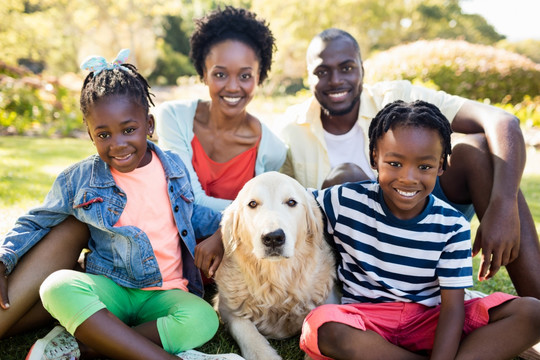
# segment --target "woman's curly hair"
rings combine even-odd
[[[228,40],[236,40],[241,42],[253,49],[259,61],[259,86],[267,77],[271,67],[273,53],[275,50],[275,39],[265,20],[256,19],[256,14],[247,10],[230,6],[227,6],[223,9],[218,9],[195,21],[195,29],[190,39],[191,50],[190,51],[190,57],[200,78],[203,79],[204,75],[205,60],[212,47],[218,43]]]

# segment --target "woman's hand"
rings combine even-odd
[[[219,228],[215,233],[195,246],[195,265],[209,278],[213,277],[221,262],[223,257],[224,249],[222,241],[221,228]]]

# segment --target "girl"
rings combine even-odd
[[[147,359],[173,359],[175,354],[201,345],[211,339],[217,330],[218,320],[214,310],[201,298],[203,290],[201,278],[194,264],[195,239],[212,235],[218,238],[219,214],[193,203],[193,194],[185,166],[175,154],[161,150],[146,138],[154,132],[154,118],[149,113],[151,101],[148,84],[133,65],[124,63],[130,51],[124,50],[108,65],[102,57],[92,57],[83,63],[82,68],[91,71],[84,81],[81,94],[81,108],[89,135],[99,153],[64,170],[55,181],[43,205],[22,216],[0,246],[0,270],[10,274],[21,256],[44,237],[48,231],[71,215],[88,226],[90,231],[89,252],[86,261],[86,273],[62,269],[48,276],[39,290],[44,306],[64,326],[54,328],[45,338],[35,342],[26,359],[77,359],[82,356],[103,355],[112,358]],[[7,289],[6,279],[1,277],[0,288]]]
[[[469,223],[461,213],[432,194],[438,176],[442,174],[451,151],[449,122],[436,106],[422,101],[407,103],[397,101],[384,107],[372,121],[369,128],[371,166],[378,172],[378,181],[349,183],[314,192],[317,200],[326,215],[329,238],[339,252],[338,275],[343,284],[342,305],[324,305],[311,312],[304,322],[300,347],[315,359],[510,359],[540,340],[540,300],[530,297],[521,298],[497,292],[486,297],[464,301],[464,288],[472,286],[472,267]]]

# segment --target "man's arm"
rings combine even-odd
[[[484,133],[492,159],[493,167],[493,184],[490,198],[484,213],[480,214],[481,222],[474,244],[473,256],[482,248],[482,262],[479,274],[480,279],[488,278],[494,275],[500,266],[508,264],[516,258],[519,250],[520,232],[520,224],[517,201],[520,183],[525,164],[526,156],[524,139],[519,124],[519,119],[507,112],[492,106],[473,101],[467,100],[457,113],[452,123],[452,129],[457,133],[469,134],[474,133]]]

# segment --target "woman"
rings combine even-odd
[[[160,146],[178,152],[189,170],[196,202],[219,211],[223,210],[236,196],[238,192],[249,179],[260,173],[279,170],[285,159],[286,147],[267,127],[247,111],[246,107],[252,99],[258,86],[266,79],[271,66],[273,52],[275,47],[273,35],[264,21],[256,19],[256,15],[243,9],[228,7],[215,11],[196,21],[196,27],[191,39],[191,59],[201,79],[209,89],[210,101],[197,100],[164,102],[156,111],[157,129]]]

